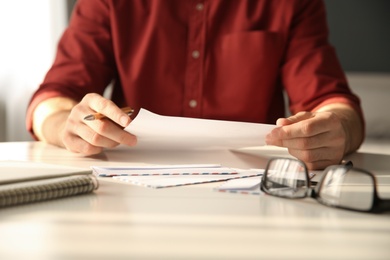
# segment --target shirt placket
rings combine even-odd
[[[184,116],[191,117],[197,117],[201,116],[201,110],[203,82],[203,69],[205,36],[205,7],[206,9],[205,1],[199,0],[201,1],[192,1],[188,27],[188,37],[187,60],[183,107]]]

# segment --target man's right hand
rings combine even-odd
[[[130,146],[134,146],[137,140],[135,136],[122,129],[131,123],[131,118],[111,101],[97,94],[87,94],[83,99],[70,110],[60,110],[47,117],[43,122],[41,127],[42,137],[46,142],[63,147],[73,152],[81,153],[85,155],[91,155],[100,153],[105,148],[112,148],[122,144]],[[84,119],[85,115],[100,113],[106,116],[106,118],[97,120],[88,121]]]

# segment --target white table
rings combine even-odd
[[[161,189],[152,189],[100,179],[100,186],[96,193],[32,204],[0,209],[0,259],[355,259],[390,259],[390,213],[378,215],[359,213],[326,207],[312,199],[291,200],[265,196],[220,193],[212,190],[218,183]],[[21,142],[17,143],[0,143],[0,160],[25,160],[75,166],[88,168],[92,165],[111,165],[207,163],[219,163],[225,166],[245,168],[263,168],[267,159],[259,156],[225,151],[181,152],[149,152],[123,148],[114,149],[97,156],[85,157],[39,142]],[[360,152],[350,156],[355,165],[371,170],[378,176],[380,187],[380,196],[390,198],[390,142],[365,142]]]

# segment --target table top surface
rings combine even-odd
[[[119,258],[134,259],[359,259],[390,259],[390,214],[372,214],[355,212],[327,207],[312,199],[292,200],[263,195],[234,194],[217,192],[212,189],[220,184],[215,183],[158,189],[147,188],[99,178],[100,188],[91,194],[0,209],[0,259],[7,259],[78,259],[82,258],[115,259]],[[0,143],[0,160],[10,160],[33,161],[87,168],[91,166],[126,166],[160,164],[171,164],[216,163],[225,166],[246,169],[264,167],[269,156],[287,156],[286,151],[269,147],[246,149],[239,151],[217,150],[187,151],[144,151],[131,148],[120,147],[95,156],[87,157],[39,142]],[[371,141],[365,143],[359,151],[349,156],[356,166],[372,171],[378,179],[379,195],[384,198],[390,198],[390,141]]]

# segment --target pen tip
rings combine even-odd
[[[94,115],[88,115],[84,117],[84,120],[94,120],[95,119]]]

